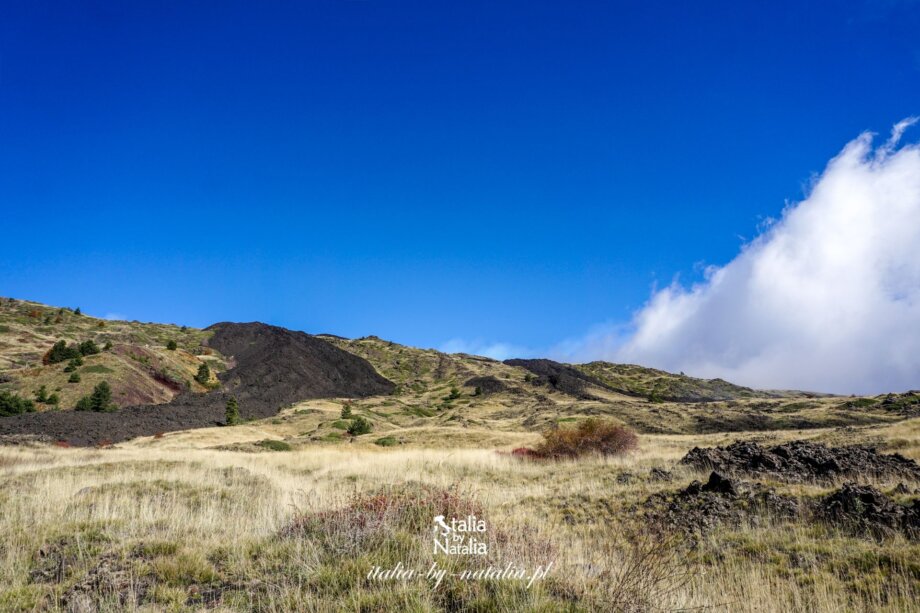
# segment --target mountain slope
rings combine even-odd
[[[208,330],[214,334],[207,342],[226,355],[233,366],[219,375],[220,389],[209,393],[182,392],[167,404],[133,406],[115,412],[69,411],[50,411],[17,415],[0,419],[0,435],[31,434],[80,445],[113,442],[170,431],[223,424],[225,404],[231,395],[238,398],[242,418],[256,419],[274,416],[283,407],[305,399],[331,397],[359,397],[389,394],[395,386],[381,376],[364,360],[315,337],[263,324],[241,324],[221,323]]]
[[[213,332],[166,324],[103,320],[68,309],[0,297],[0,386],[25,398],[32,398],[43,385],[48,394],[56,394],[59,400],[57,406],[37,403],[37,410],[72,409],[79,398],[90,393],[95,385],[104,380],[112,386],[112,401],[119,407],[143,404],[161,404],[171,401],[182,391],[205,392],[208,388],[194,380],[199,368],[205,362],[214,373],[226,368],[221,354],[201,345]],[[89,341],[104,351],[82,357],[83,365],[69,368],[70,360],[49,364],[43,358],[55,343],[63,340],[70,346]],[[175,351],[166,348],[170,341],[177,343]]]
[[[708,402],[770,397],[781,397],[795,394],[758,390],[736,385],[720,379],[701,379],[640,366],[628,364],[617,364],[600,361],[576,365],[573,367],[599,381],[611,390],[628,395],[647,398],[657,401],[690,402]]]

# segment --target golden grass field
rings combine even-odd
[[[623,472],[645,475],[652,466],[670,469],[689,448],[747,437],[778,441],[803,437],[832,442],[885,441],[909,457],[920,458],[920,420],[840,431],[835,429],[702,435],[643,435],[638,451],[616,459],[591,458],[572,462],[529,462],[495,452],[537,439],[530,433],[466,431],[458,447],[434,448],[432,441],[452,436],[450,432],[406,429],[407,438],[420,441],[389,449],[373,445],[374,433],[349,444],[312,444],[277,453],[246,445],[268,438],[285,439],[316,416],[304,408],[332,412],[336,402],[322,401],[296,406],[281,423],[263,422],[169,434],[102,449],[0,447],[0,610],[292,611],[613,610],[613,601],[642,610],[793,611],[902,611],[915,609],[920,590],[920,547],[899,537],[878,541],[839,534],[824,525],[768,522],[717,531],[689,550],[679,543],[643,542],[633,532],[637,505],[653,492],[680,486],[705,475],[676,468],[677,482],[617,482]],[[399,547],[341,556],[313,538],[280,536],[295,517],[346,505],[355,495],[411,482],[456,489],[480,503],[491,524],[510,536],[502,545],[504,557],[555,562],[550,576],[527,591],[508,582],[431,586],[424,582],[370,584],[364,577],[371,564],[400,557],[428,563],[427,534],[386,533]],[[654,583],[631,586],[627,572],[645,555],[661,574]],[[780,486],[804,495],[817,495],[828,486]],[[875,483],[887,491],[895,483]]]

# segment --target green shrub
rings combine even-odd
[[[359,416],[353,420],[347,430],[348,433],[353,436],[357,436],[369,433],[372,431],[372,424],[365,418]]]
[[[283,441],[275,440],[264,440],[257,443],[261,447],[273,451],[289,451],[293,448],[289,444]]]
[[[399,444],[399,441],[395,437],[391,436],[386,436],[376,440],[375,444],[379,446],[386,447],[395,446]]]
[[[225,412],[225,420],[227,426],[232,426],[240,423],[239,405],[235,397],[231,397],[227,400]]]
[[[337,420],[331,424],[331,427],[342,430],[347,430],[351,425],[350,421],[344,420]]]
[[[93,355],[100,353],[100,350],[93,340],[88,340],[81,343],[78,348],[80,354],[84,356]]]
[[[116,409],[111,400],[111,389],[109,385],[105,380],[95,386],[91,395],[82,397],[78,402],[75,408],[77,410],[90,410],[100,412],[110,411]]]
[[[340,415],[341,419],[351,419],[353,416],[351,405],[345,404],[341,410],[341,414]]]
[[[48,364],[52,364],[61,362],[75,358],[81,355],[78,347],[74,345],[68,346],[64,340],[60,340],[54,344],[50,350],[43,355],[43,363]]]
[[[74,314],[80,316],[78,315],[82,315],[82,312],[79,306],[74,310]]]
[[[88,411],[93,410],[92,405],[92,400],[90,396],[82,396],[77,402],[75,406],[74,410],[79,411]]]
[[[202,363],[199,367],[198,371],[194,378],[198,382],[203,385],[207,384],[210,379],[210,369],[206,363]]]
[[[175,340],[170,340],[167,342],[166,349],[172,351],[173,351],[177,350],[178,346]]]
[[[79,373],[75,372],[72,372],[68,380],[69,383],[78,383],[81,381],[81,377]]]
[[[52,405],[57,405],[60,403],[60,399],[58,394],[57,393],[53,393],[48,396],[47,400],[47,404]]]
[[[47,389],[45,385],[41,385],[39,389],[35,391],[35,398],[37,402],[42,403],[46,403],[48,400],[48,394]]]
[[[0,417],[2,417],[29,412],[35,412],[35,407],[33,401],[19,397],[18,395],[2,390],[0,390]]]

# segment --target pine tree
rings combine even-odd
[[[36,401],[42,403],[46,403],[48,400],[48,394],[47,389],[45,385],[41,385],[39,389],[35,393]]]
[[[345,404],[341,410],[340,415],[341,419],[352,419],[352,410],[350,404]]]
[[[207,383],[210,379],[210,370],[207,364],[203,362],[199,367],[198,371],[195,377],[196,381],[203,385]]]
[[[372,424],[365,418],[360,416],[353,420],[347,431],[347,432],[353,436],[357,436],[369,433],[372,431]]]
[[[239,424],[240,422],[239,408],[238,403],[235,397],[230,397],[226,404],[226,425],[231,426]]]
[[[114,408],[112,404],[112,390],[107,381],[104,381],[93,388],[93,393],[80,399],[76,407],[78,411],[108,411]]]
[[[97,354],[100,353],[100,350],[93,340],[89,340],[82,342],[79,346],[79,353],[84,356]]]

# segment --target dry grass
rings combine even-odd
[[[285,453],[219,451],[205,446],[224,446],[235,437],[263,439],[290,425],[265,423],[149,439],[106,450],[0,447],[0,610],[65,610],[88,589],[103,609],[194,610],[216,605],[226,610],[305,611],[449,610],[460,606],[478,610],[603,610],[618,602],[623,611],[701,607],[727,611],[773,611],[910,610],[920,595],[920,548],[899,538],[879,542],[857,539],[805,523],[754,524],[715,532],[691,550],[635,530],[641,502],[653,493],[678,487],[701,475],[674,467],[674,461],[693,445],[724,442],[721,436],[642,436],[639,451],[611,459],[596,457],[550,464],[523,462],[490,449],[379,448],[360,442],[345,446],[316,445]],[[550,578],[527,591],[499,581],[488,586],[455,581],[433,589],[424,582],[369,584],[364,577],[372,564],[429,562],[432,554],[421,545],[428,536],[422,515],[384,524],[364,551],[344,554],[328,547],[328,535],[308,531],[295,538],[286,530],[300,517],[321,517],[388,488],[400,495],[408,481],[436,491],[462,490],[502,537],[493,546],[500,559],[555,562]],[[860,436],[900,441],[901,452],[916,456],[919,424],[907,422],[893,427],[867,429]],[[644,477],[653,466],[675,470],[676,482],[663,484]],[[818,486],[789,486],[787,491],[809,496],[824,491]],[[617,480],[625,471],[638,476],[628,484]],[[834,431],[810,432],[817,438],[835,436]],[[777,440],[795,433],[772,433]]]

